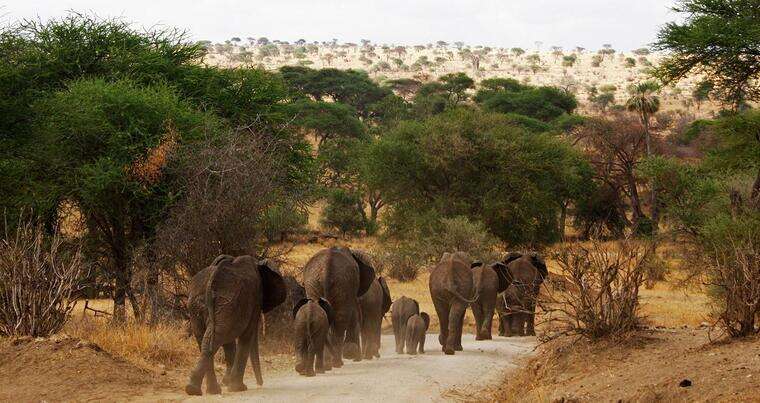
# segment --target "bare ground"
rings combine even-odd
[[[660,402],[683,401],[717,402],[760,401],[760,344],[757,338],[740,340],[711,342],[706,328],[673,328],[641,331],[621,341],[590,342],[570,339],[558,340],[540,347],[537,355],[520,370],[505,378],[501,387],[496,393],[479,396],[476,400],[490,401],[567,402],[585,401],[594,402]]]
[[[66,336],[58,336],[45,339],[11,339],[0,340],[0,402],[76,401],[123,401],[147,392],[156,392],[169,390],[173,385],[161,372],[155,372],[140,368],[108,353],[91,343]]]

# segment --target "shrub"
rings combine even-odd
[[[548,321],[561,324],[560,334],[577,334],[593,339],[609,336],[617,336],[635,329],[640,323],[638,291],[646,279],[646,266],[654,251],[651,244],[629,240],[624,240],[609,244],[605,244],[595,240],[586,245],[579,243],[571,244],[561,247],[553,256],[560,270],[559,275],[566,279],[567,285],[563,291],[552,291],[540,302],[548,317]]]
[[[327,200],[327,205],[323,211],[322,216],[320,221],[322,226],[340,231],[345,236],[349,234],[355,234],[364,228],[364,221],[360,211],[356,208],[362,205],[361,201],[358,196],[341,189],[334,189],[329,194]]]
[[[86,275],[79,248],[68,247],[58,232],[48,237],[42,225],[29,221],[21,221],[13,234],[6,234],[6,238],[0,241],[0,335],[43,337],[48,336],[60,330],[68,320],[70,312],[74,307],[76,294],[84,288],[82,278]]]

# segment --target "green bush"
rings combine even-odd
[[[332,189],[327,198],[327,205],[323,211],[320,222],[323,227],[340,231],[344,236],[357,233],[364,229],[364,220],[361,213],[356,206],[361,206],[361,201],[358,196],[341,189]]]

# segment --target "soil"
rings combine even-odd
[[[624,401],[651,402],[668,401],[760,401],[760,341],[756,338],[711,342],[706,328],[680,328],[676,329],[656,329],[639,332],[623,340],[592,343],[578,339],[557,340],[539,347],[539,353],[522,369],[505,381],[497,392],[481,399],[505,401]]]
[[[174,385],[162,375],[163,371],[155,372],[137,367],[103,351],[95,344],[62,335],[44,339],[35,339],[29,338],[0,340],[0,402],[77,401],[123,401],[150,391],[157,393],[161,391],[173,389]]]

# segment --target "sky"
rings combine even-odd
[[[102,17],[120,17],[142,27],[165,26],[187,30],[193,39],[220,42],[233,37],[262,37],[290,41],[303,38],[309,41],[328,41],[334,38],[341,42],[356,42],[366,38],[376,43],[415,45],[442,40],[451,43],[458,41],[471,45],[536,49],[536,41],[542,42],[541,50],[557,45],[569,49],[579,46],[589,49],[597,49],[609,43],[617,50],[630,50],[645,46],[655,40],[658,26],[678,18],[670,9],[676,0],[372,0],[122,0],[0,0],[0,21],[3,25],[25,18],[39,18],[43,20],[64,15],[69,10],[92,13]]]

